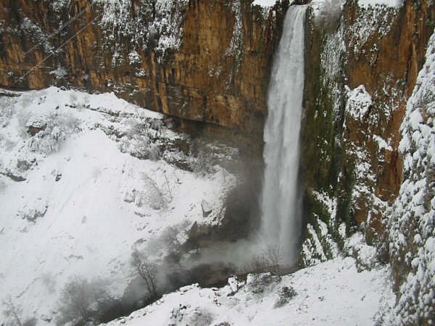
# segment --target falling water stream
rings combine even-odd
[[[282,265],[293,265],[297,259],[297,246],[300,234],[301,198],[298,184],[299,150],[299,140],[304,82],[304,26],[305,14],[307,6],[291,6],[287,13],[284,24],[283,33],[274,62],[268,96],[268,116],[265,127],[264,134],[265,147],[263,156],[265,161],[265,172],[261,206],[262,210],[262,223],[260,234],[262,242],[269,248],[274,248],[280,251],[282,256]]]
[[[201,249],[201,264],[213,264],[217,262],[225,262],[241,268],[259,268],[251,265],[260,256],[264,254],[269,263],[276,263],[284,267],[293,267],[298,257],[298,245],[300,233],[301,198],[298,184],[299,150],[299,138],[301,119],[304,81],[304,26],[305,14],[307,6],[297,5],[289,8],[285,19],[283,33],[277,52],[275,56],[268,96],[268,118],[266,122],[264,133],[265,146],[263,155],[266,164],[261,202],[262,216],[262,224],[257,238],[248,240],[242,239],[237,242],[230,242],[224,241]],[[274,255],[279,255],[281,259],[277,261]],[[198,261],[191,263],[198,265]]]

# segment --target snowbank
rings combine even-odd
[[[229,284],[222,288],[205,289],[195,285],[182,288],[176,292],[166,295],[156,303],[141,310],[134,312],[131,316],[109,323],[110,326],[124,325],[128,326],[151,325],[253,325],[334,325],[374,325],[382,298],[391,298],[389,287],[389,271],[385,268],[358,273],[353,258],[339,258],[298,272],[289,276],[279,277],[268,274],[248,275],[247,280],[240,283],[235,277],[229,279]]]
[[[278,1],[274,0],[255,0],[253,3],[253,5],[259,5],[263,7],[271,7]]]
[[[370,7],[375,7],[381,5],[383,5],[389,7],[401,7],[403,4],[403,0],[358,0],[358,3],[360,7],[364,7],[366,8],[372,6]]]

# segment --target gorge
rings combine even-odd
[[[132,237],[125,243],[119,241],[117,255],[129,255],[131,248],[142,248],[150,217],[158,211],[160,224],[148,232],[165,233],[167,247],[176,248],[170,260],[171,268],[199,256],[219,242],[232,243],[260,238],[273,239],[272,246],[284,245],[284,266],[296,261],[298,268],[307,268],[344,256],[355,258],[359,277],[388,268],[395,297],[386,312],[377,314],[378,325],[429,325],[435,321],[434,269],[434,128],[433,63],[435,6],[431,0],[377,1],[312,1],[304,11],[284,0],[265,7],[257,4],[262,1],[168,0],[94,0],[24,1],[4,0],[0,12],[0,78],[3,133],[0,138],[4,154],[0,161],[0,191],[2,203],[0,238],[6,248],[15,248],[4,239],[17,239],[42,226],[45,219],[54,223],[63,206],[47,203],[51,195],[80,216],[70,214],[76,231],[92,222],[91,209],[84,197],[88,189],[112,189],[107,171],[111,171],[121,193],[101,201],[109,223],[114,223],[113,211],[129,220],[118,230]],[[289,40],[285,33],[293,31],[304,44],[303,57],[290,74],[281,65],[279,40]],[[50,274],[42,272],[11,292],[12,299],[58,290],[62,283],[50,284]],[[71,271],[82,265],[94,247],[79,246],[78,233],[55,235],[72,246],[65,258]],[[85,144],[104,143],[101,131],[132,157],[115,167],[103,150],[89,149]],[[287,122],[274,110],[284,108],[284,102],[301,103],[300,119]],[[83,152],[72,151],[77,145],[67,145],[68,153],[46,154],[57,146],[55,141],[79,141],[83,131]],[[297,164],[279,160],[278,148],[290,148],[301,154]],[[58,188],[66,179],[78,187],[72,196],[57,197]],[[69,176],[62,168],[73,163],[80,156],[83,180],[77,172]],[[304,73],[304,79],[296,78],[300,92],[291,93],[297,86],[286,86],[285,77]],[[299,206],[301,221],[289,226],[288,212]],[[0,278],[5,289],[14,268],[3,267]],[[43,187],[32,186],[38,169],[44,169]],[[39,322],[55,317],[53,308],[44,307],[44,317],[38,317]],[[286,27],[285,14],[292,24],[305,16],[303,27]],[[266,216],[282,222],[276,229],[263,222]],[[139,106],[131,106],[102,94],[111,93]],[[51,105],[49,114],[37,113],[43,103]],[[140,112],[143,107],[165,115],[159,117]],[[15,204],[4,198],[14,188]],[[3,257],[6,262],[18,255],[12,250]],[[106,264],[121,266],[120,260],[107,258]],[[298,253],[292,257],[285,250],[295,245]],[[252,255],[241,247],[240,261]],[[40,308],[30,305],[25,312],[30,315]],[[180,197],[192,199],[190,205],[176,201]],[[50,163],[53,155],[62,156],[60,163]],[[55,237],[47,241],[47,248],[55,247]],[[156,260],[164,256],[154,245]],[[43,90],[35,93],[14,93],[23,90]],[[118,157],[112,146],[107,144],[112,157]],[[46,268],[32,259],[40,272]],[[299,142],[287,133],[300,134]],[[106,159],[101,164],[93,160],[100,156]],[[186,227],[182,222],[185,216],[190,221]],[[86,112],[86,120],[75,113]],[[28,193],[18,189],[30,185]],[[97,111],[106,118],[94,118]],[[274,85],[287,87],[283,90],[274,89]],[[292,45],[289,51],[303,50]],[[159,167],[154,160],[167,162]],[[171,136],[173,131],[187,136]],[[202,180],[190,174],[205,175]],[[83,215],[75,203],[84,207]],[[281,132],[277,125],[287,126]]]

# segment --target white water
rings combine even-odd
[[[262,197],[262,225],[260,235],[261,239],[269,249],[279,250],[283,256],[281,262],[285,265],[292,265],[297,260],[297,244],[300,233],[301,199],[298,193],[299,142],[304,80],[304,23],[306,6],[290,6],[285,19],[283,33],[274,62],[268,96],[268,115],[264,132],[265,148],[263,153],[266,166]]]

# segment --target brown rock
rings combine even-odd
[[[191,1],[185,6],[176,2],[171,12],[165,18],[181,24],[182,36],[180,49],[168,49],[163,53],[151,34],[141,39],[149,21],[160,19],[154,7],[132,0],[130,10],[119,25],[114,23],[107,28],[102,24],[104,4],[91,5],[86,0],[72,0],[68,7],[62,8],[41,1],[5,0],[0,15],[3,26],[0,35],[0,87],[38,89],[53,85],[76,87],[99,92],[115,91],[118,95],[147,108],[184,119],[212,123],[239,131],[261,141],[266,106],[265,102],[271,61],[279,36],[283,15],[289,3],[285,1],[265,15],[260,7],[255,7],[244,1],[231,4],[215,0]],[[67,70],[66,76],[57,76],[53,73],[60,66]],[[128,55],[134,50],[137,54],[137,60],[131,61]],[[123,25],[131,24],[133,30],[127,30]],[[68,24],[67,28],[62,29],[63,24]],[[140,21],[143,25],[134,25]]]
[[[387,8],[374,10],[360,8],[356,1],[347,1],[338,26],[319,26],[309,19],[306,40],[307,46],[304,115],[302,138],[302,168],[304,177],[305,201],[309,214],[314,213],[326,219],[330,219],[311,193],[319,192],[338,199],[337,216],[331,218],[337,222],[345,221],[348,226],[364,224],[368,234],[382,234],[387,212],[386,208],[394,202],[402,181],[402,164],[398,149],[400,138],[400,128],[404,115],[407,100],[413,90],[425,53],[425,47],[433,29],[427,22],[435,19],[435,6],[424,0],[420,2],[406,1],[401,9]],[[373,103],[361,118],[356,118],[346,111],[346,87],[353,89],[363,84]],[[339,30],[343,31],[345,50],[336,58],[327,53],[327,44]],[[327,75],[321,60],[332,64],[338,60],[336,76]],[[357,167],[363,163],[367,167],[367,173],[357,173]],[[361,36],[371,26],[376,26],[367,35]],[[381,146],[382,139],[388,146]]]

